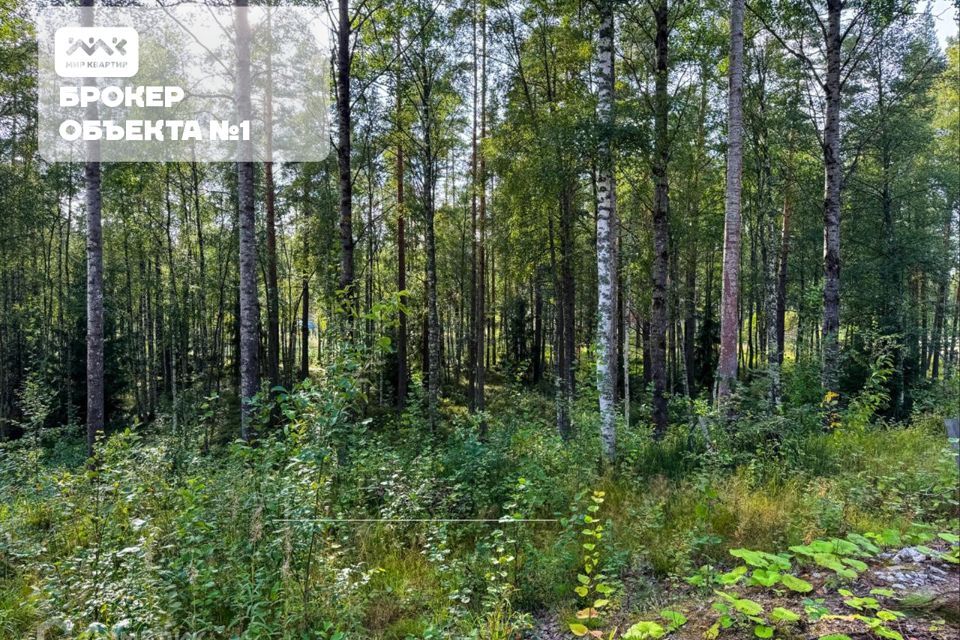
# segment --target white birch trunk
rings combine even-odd
[[[728,132],[724,243],[722,282],[720,353],[717,374],[717,399],[718,405],[729,398],[737,376],[738,336],[738,315],[740,282],[742,158],[743,118],[742,104],[743,84],[743,30],[744,0],[732,0],[730,23],[731,40],[729,59]]]
[[[822,332],[823,339],[822,366],[822,386],[825,393],[838,392],[840,277],[840,230],[842,169],[840,143],[841,75],[841,0],[827,0],[828,20],[826,49],[827,63],[825,84],[826,104],[823,138],[823,148],[825,175],[824,194],[824,302]]]
[[[599,9],[600,13],[598,83],[598,116],[601,129],[598,156],[597,203],[598,333],[599,344],[597,366],[600,416],[601,420],[600,429],[602,451],[605,462],[612,463],[616,457],[616,386],[618,345],[617,322],[617,221],[614,170],[611,145],[614,122],[614,21],[612,0],[600,0]]]

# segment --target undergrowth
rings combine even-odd
[[[704,430],[680,420],[662,442],[654,442],[646,428],[620,429],[623,456],[615,469],[601,470],[594,412],[586,399],[575,410],[579,437],[564,443],[552,427],[549,397],[507,385],[490,394],[488,441],[477,440],[477,423],[457,406],[447,406],[443,426],[426,437],[418,411],[359,420],[353,418],[361,392],[354,372],[331,368],[327,378],[282,395],[261,414],[283,416],[254,446],[216,436],[225,430],[208,404],[174,434],[160,424],[116,434],[98,444],[100,455],[92,467],[82,463],[82,443],[65,429],[0,447],[0,638],[23,638],[45,629],[46,637],[120,637],[132,631],[192,633],[197,638],[512,638],[533,624],[533,615],[546,609],[571,611],[584,606],[648,608],[660,585],[693,574],[701,568],[730,565],[730,548],[772,552],[854,532],[909,529],[920,522],[948,526],[958,514],[956,459],[947,446],[935,402],[902,425],[846,414],[840,425],[826,432],[816,411],[794,405],[773,416],[744,404],[738,420],[722,422],[705,410]],[[584,524],[596,539],[583,541]]]

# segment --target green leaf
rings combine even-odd
[[[835,634],[830,634],[818,637],[818,640],[852,640],[848,635],[839,633],[833,633]]]
[[[588,633],[589,629],[585,625],[578,623],[573,623],[569,625],[570,630],[574,635],[578,636],[583,636]]]
[[[854,597],[843,600],[844,604],[854,609],[859,610],[863,610],[866,604],[865,599],[861,598]]]
[[[581,597],[586,597],[589,591],[588,587],[583,586],[579,586],[574,589],[577,594]]]
[[[767,559],[769,560],[771,565],[782,571],[786,571],[790,570],[791,566],[790,558],[789,554],[764,554]]]
[[[841,577],[852,580],[854,580],[858,577],[858,573],[852,569],[845,568],[836,572],[836,574]]]
[[[845,537],[850,541],[858,545],[863,550],[871,554],[876,554],[880,552],[880,548],[874,544],[867,538],[857,533],[850,533]]]
[[[843,556],[855,555],[859,555],[863,553],[861,549],[857,545],[852,542],[835,538],[832,538],[830,542],[832,546],[832,553]]]
[[[590,583],[590,578],[587,576],[582,574],[578,574],[577,579],[581,584],[586,585]]]
[[[714,589],[714,593],[730,603],[734,603],[737,599],[736,597],[730,594],[723,591],[715,590]]]
[[[814,553],[813,558],[814,562],[822,567],[827,568],[839,573],[839,572],[844,570],[845,568],[841,560],[835,555],[831,553]]]
[[[732,549],[729,551],[730,555],[744,560],[749,565],[760,568],[767,568],[769,563],[761,552],[740,548],[738,549]]]
[[[751,575],[751,580],[757,584],[766,587],[770,587],[780,581],[780,573],[772,570],[756,569]]]
[[[887,588],[875,588],[870,590],[870,594],[880,596],[891,597],[895,596],[895,592],[891,589]]]
[[[873,536],[867,535],[873,537],[885,546],[900,546],[903,542],[902,537],[897,529],[887,529],[879,534],[873,534]]]
[[[608,599],[598,599],[593,602],[593,607],[598,609],[603,607],[610,603]]]
[[[763,613],[763,607],[758,603],[749,599],[736,599],[733,604],[736,609],[745,615],[751,616],[755,615],[759,615]]]
[[[706,582],[706,577],[700,574],[696,574],[685,578],[685,581],[689,584],[693,586],[703,586]]]
[[[682,626],[687,622],[687,618],[681,613],[671,610],[665,610],[660,611],[660,616],[669,622],[670,631],[675,630]]]
[[[722,574],[718,577],[718,581],[722,584],[728,586],[736,584],[747,572],[747,566],[742,565],[726,573]]]
[[[622,637],[625,640],[644,640],[660,638],[666,635],[667,631],[662,626],[655,622],[651,621],[640,621],[630,627]]]
[[[887,628],[881,625],[873,628],[872,631],[877,635],[883,638],[887,638],[889,640],[904,640],[902,635],[898,632]]]
[[[860,572],[866,571],[868,567],[867,564],[859,560],[852,558],[844,558],[842,561],[854,569]]]
[[[757,624],[754,628],[754,635],[759,638],[764,639],[773,637],[774,628],[769,626],[761,624]]]
[[[802,579],[796,577],[790,574],[782,574],[780,578],[781,581],[784,586],[793,591],[801,593],[807,593],[813,590],[813,586],[808,582]]]
[[[722,614],[727,614],[731,611],[728,605],[722,602],[714,601],[710,607]]]
[[[800,616],[791,610],[781,607],[775,607],[771,613],[771,619],[778,622],[796,622],[800,620]]]

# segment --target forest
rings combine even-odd
[[[960,635],[960,122],[960,4],[901,0],[200,0],[201,4],[246,5],[313,6],[330,21],[328,129],[315,134],[332,152],[316,162],[51,162],[38,153],[38,43],[33,14],[43,5],[171,5],[169,0],[0,1],[0,638],[395,640],[721,639],[952,640]],[[250,82],[249,51],[232,72]]]

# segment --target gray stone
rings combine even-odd
[[[926,560],[927,556],[920,551],[912,547],[906,547],[900,550],[893,558],[894,562],[902,564],[907,563],[920,563]]]

